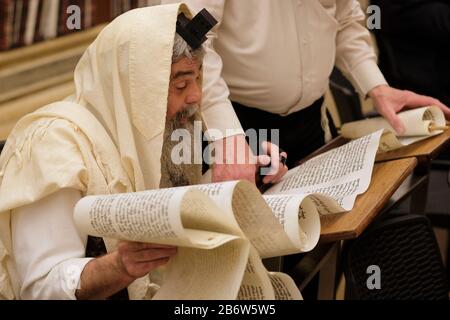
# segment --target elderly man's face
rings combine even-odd
[[[176,118],[181,124],[185,124],[198,108],[201,102],[202,94],[202,90],[200,81],[201,73],[201,63],[196,59],[184,58],[171,66],[171,76],[169,88],[167,120],[173,120]]]
[[[194,120],[199,119],[199,106],[201,102],[202,91],[201,90],[201,63],[197,60],[185,58],[176,63],[172,64],[171,77],[169,87],[168,107],[161,161],[162,178],[160,185],[161,188],[173,187],[190,185],[198,183],[201,175],[201,166],[196,165],[191,158],[189,163],[175,164],[172,152],[175,147],[179,147],[180,142],[179,139],[172,140],[172,133],[180,128],[188,131],[194,137]],[[183,143],[187,143],[186,148],[195,148],[195,144],[183,139]],[[195,151],[191,149],[191,155],[195,155]]]

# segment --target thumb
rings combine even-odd
[[[264,167],[269,165],[271,162],[271,157],[267,155],[259,155],[257,158],[258,166]]]

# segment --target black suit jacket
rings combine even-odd
[[[380,51],[379,64],[381,69],[390,85],[398,88],[412,90],[418,93],[432,96],[439,99],[450,107],[450,0],[372,0],[371,3],[377,5],[381,8],[381,30],[374,30]]]

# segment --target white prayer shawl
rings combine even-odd
[[[188,8],[183,3],[132,10],[117,18],[105,28],[79,61],[75,71],[76,94],[65,101],[46,106],[20,120],[8,139],[0,159],[0,299],[13,299],[19,297],[19,285],[10,279],[17,279],[12,252],[10,217],[13,209],[33,203],[65,188],[78,189],[85,195],[131,192],[159,188],[161,176],[161,154],[166,117],[168,93],[177,16],[181,11],[191,18]],[[129,288],[130,299],[144,299],[152,295],[149,276],[133,283]],[[114,250],[116,242],[105,239],[108,251]]]

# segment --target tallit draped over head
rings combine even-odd
[[[161,177],[161,155],[166,117],[173,48],[177,17],[180,12],[191,18],[189,10],[183,3],[137,9],[130,11],[117,18],[102,31],[80,60],[75,71],[76,94],[64,101],[46,106],[20,120],[9,137],[0,159],[0,298],[11,299],[18,296],[18,289],[13,281],[15,273],[12,252],[10,221],[11,211],[16,208],[33,203],[64,188],[74,188],[80,190],[84,195],[129,192],[158,188]]]

